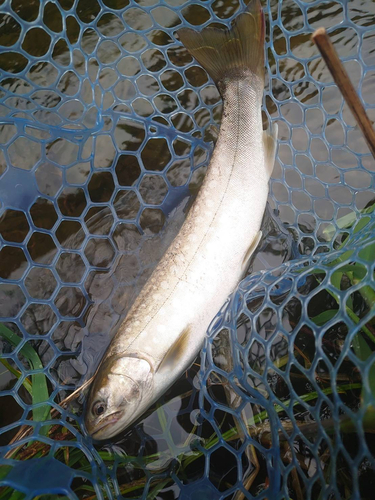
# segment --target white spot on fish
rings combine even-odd
[[[146,315],[144,318],[144,319],[147,324],[150,320],[151,321],[152,318],[151,315]]]
[[[167,281],[165,280],[163,280],[160,284],[161,288],[165,289],[169,288],[167,287],[169,286]]]
[[[155,344],[159,342],[159,340],[157,336],[153,336],[155,337],[151,337],[153,338],[151,339],[154,344],[155,342]]]
[[[210,208],[214,206],[214,204],[213,200],[209,198],[209,199],[206,200],[206,204],[208,208],[209,206]]]
[[[175,308],[177,308],[181,306],[181,301],[176,298],[174,298],[171,303],[173,304],[171,305]]]

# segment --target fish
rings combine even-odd
[[[210,323],[245,274],[251,256],[260,239],[260,227],[267,200],[269,179],[273,169],[277,140],[277,127],[263,131],[261,108],[264,90],[264,48],[265,26],[263,11],[259,0],[251,0],[246,10],[237,16],[230,29],[207,27],[200,31],[187,28],[179,29],[177,33],[181,42],[215,82],[223,101],[223,114],[218,138],[202,185],[179,231],[136,299],[105,352],[90,389],[85,410],[85,428],[95,440],[109,439],[130,426],[173,384],[192,363],[201,349]]]

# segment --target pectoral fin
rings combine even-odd
[[[262,231],[259,231],[250,245],[247,251],[246,252],[242,262],[242,270],[244,274],[249,266],[249,262],[251,257],[258,245],[262,237]]]
[[[157,372],[163,371],[171,369],[180,363],[187,349],[190,337],[192,330],[190,324],[183,329],[183,330],[176,341],[172,345],[167,352],[159,365],[157,369]]]
[[[274,167],[277,144],[278,131],[278,127],[275,122],[271,127],[271,123],[268,128],[263,133],[263,140],[265,160],[265,166],[270,178]]]

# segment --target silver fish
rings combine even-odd
[[[260,228],[268,193],[268,183],[274,162],[277,130],[263,132],[261,106],[264,89],[264,16],[259,0],[251,0],[246,11],[238,16],[230,30],[207,27],[200,32],[185,28],[178,31],[179,38],[188,50],[206,70],[215,82],[222,96],[224,105],[219,137],[201,189],[183,225],[131,308],[104,356],[91,388],[86,407],[85,422],[88,432],[96,439],[110,438],[126,428],[160,397],[194,360],[202,346],[207,328],[217,312],[243,276],[250,256],[259,241]]]

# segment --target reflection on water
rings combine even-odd
[[[0,67],[15,74],[1,80],[2,91],[13,92],[0,106],[1,116],[28,119],[31,125],[24,128],[25,137],[17,139],[8,149],[8,157],[0,156],[0,174],[5,173],[3,185],[10,186],[8,161],[26,176],[36,165],[34,185],[28,184],[38,195],[26,216],[22,209],[28,208],[24,191],[14,192],[11,206],[0,214],[0,233],[7,243],[1,251],[0,277],[5,280],[24,280],[24,289],[13,283],[5,283],[0,300],[2,317],[14,317],[28,299],[52,301],[48,304],[29,304],[19,322],[30,335],[46,335],[52,331],[52,340],[61,352],[50,372],[63,389],[62,396],[91,373],[127,311],[181,225],[204,176],[212,140],[216,140],[222,107],[217,90],[209,82],[203,69],[191,64],[191,56],[163,28],[177,27],[183,18],[195,26],[207,21],[211,15],[204,4],[183,6],[181,19],[167,6],[183,2],[138,2],[140,6],[155,6],[151,14],[158,26],[153,26],[150,16],[136,6],[122,15],[117,11],[129,4],[124,0],[108,0],[103,3],[114,11],[100,16],[96,29],[80,26],[72,15],[66,21],[66,35],[71,45],[81,39],[81,50],[70,51],[67,43],[37,28],[29,31],[22,45],[27,54],[41,56],[51,48],[52,60],[37,62],[28,68],[28,82],[17,76],[28,62],[21,54],[0,54]],[[269,204],[263,223],[263,238],[248,272],[274,267],[298,255],[328,250],[323,232],[338,218],[372,203],[375,164],[352,117],[310,37],[312,29],[325,25],[355,86],[360,88],[371,118],[375,119],[375,71],[364,72],[355,59],[359,51],[365,65],[374,65],[375,16],[374,3],[366,0],[344,4],[337,2],[296,4],[293,0],[271,1],[267,19],[268,65],[264,110],[279,126],[279,149],[270,189]],[[170,431],[181,453],[191,431],[208,438],[214,432],[207,421],[196,429],[192,409],[198,408],[196,366],[165,395],[165,411],[172,423]],[[147,442],[147,453],[166,452],[159,465],[162,470],[170,460],[170,448],[163,438],[157,414],[153,412],[116,444],[136,456],[142,443]],[[217,22],[231,18],[241,7],[237,0],[222,0],[211,3]],[[54,34],[61,31],[61,16],[51,2],[42,19]],[[11,47],[19,33],[18,23],[7,17],[8,30],[0,33],[0,44]],[[80,1],[79,19],[88,23],[98,15],[96,2]],[[19,17],[28,21],[36,19],[39,2],[17,3]],[[231,458],[219,455],[211,461],[212,483],[221,488],[223,473],[219,465]],[[99,128],[96,134],[57,137],[51,126],[60,126],[69,131]],[[119,482],[140,481],[146,472],[129,467],[120,473]],[[0,144],[8,144],[18,131],[14,124],[0,124]],[[185,469],[185,483],[200,477],[202,464],[199,458]],[[54,357],[51,345],[34,342],[45,365]],[[350,22],[369,29],[361,37],[344,16],[347,7]],[[33,262],[41,266],[30,268],[28,258],[19,244],[23,243]],[[16,381],[6,374],[1,387],[8,387]],[[123,19],[138,32],[123,31]],[[176,491],[159,498],[176,498]],[[17,325],[10,321],[8,326],[18,333]],[[81,83],[78,77],[87,71],[87,77]],[[226,483],[236,482],[229,473]],[[99,36],[107,37],[99,46]],[[62,8],[70,9],[68,0]]]

